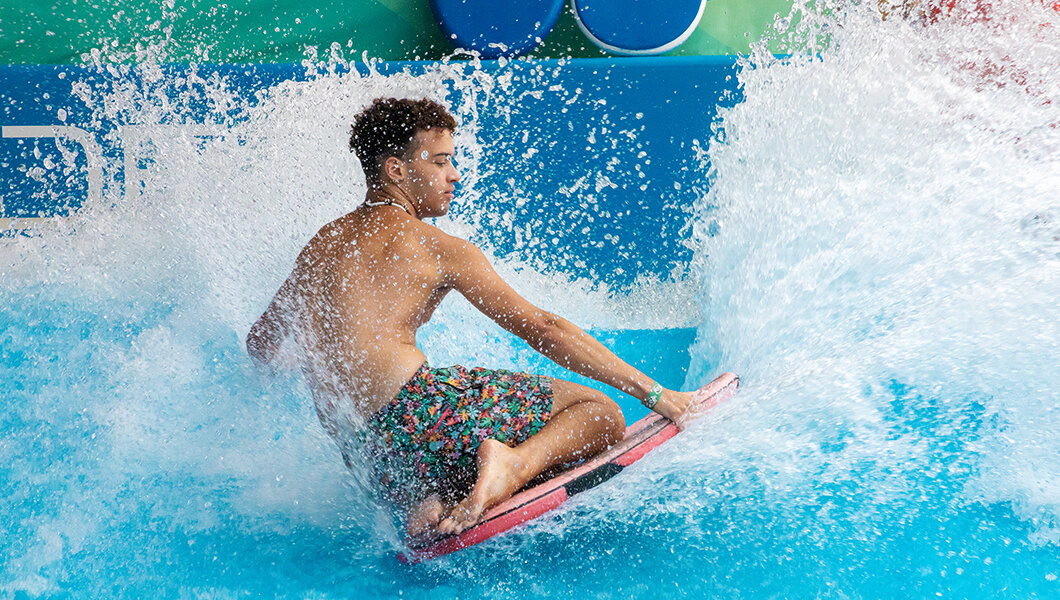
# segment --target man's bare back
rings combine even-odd
[[[337,387],[333,392],[352,401],[364,419],[375,413],[390,400],[427,359],[416,345],[416,330],[428,320],[450,289],[446,284],[443,253],[455,243],[446,234],[413,218],[397,207],[363,207],[325,226],[304,248],[292,277],[300,284],[310,337],[316,344],[312,351],[321,359],[314,371],[316,381],[333,381]]]
[[[343,434],[339,415],[352,409],[364,421],[388,406],[427,360],[416,344],[416,330],[428,321],[448,291],[457,290],[479,310],[560,365],[645,400],[659,413],[676,421],[690,404],[691,394],[665,390],[573,324],[528,302],[503,281],[478,248],[421,221],[446,214],[459,176],[451,161],[454,151],[450,124],[406,133],[405,150],[360,154],[370,186],[363,206],[323,227],[303,249],[291,274],[248,334],[247,351],[259,362],[271,362],[283,337],[293,334],[298,340],[306,372],[323,426],[339,440]],[[599,391],[557,379],[549,379],[551,411],[544,426],[514,447],[489,438],[477,443],[477,476],[463,501],[448,507],[435,495],[410,508],[409,533],[454,533],[473,525],[485,510],[510,496],[529,480],[551,466],[592,456],[620,439],[625,426],[619,408]],[[375,104],[403,103],[445,110],[427,101],[386,101]],[[377,120],[372,131],[383,127]]]

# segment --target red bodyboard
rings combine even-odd
[[[488,511],[477,525],[458,534],[434,539],[420,545],[412,546],[398,557],[401,562],[409,564],[445,555],[479,543],[552,510],[574,495],[603,483],[640,458],[677,434],[680,429],[672,422],[654,412],[628,427],[622,441],[594,458],[533,487],[520,491],[509,499]],[[699,413],[705,412],[731,397],[738,387],[738,377],[731,373],[725,373],[697,391],[697,397],[690,410]]]

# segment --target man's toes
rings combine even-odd
[[[448,535],[454,533],[455,522],[452,517],[448,517],[440,521],[436,529],[439,533]]]
[[[470,527],[478,523],[480,519],[483,512],[481,508],[477,507],[476,506],[476,510],[470,511],[468,513],[464,520],[464,524],[465,528]]]
[[[449,515],[440,521],[437,526],[437,531],[444,534],[457,534],[467,529],[476,524],[481,513],[477,506],[468,506],[461,504],[454,508]]]
[[[460,518],[454,521],[458,531],[463,531],[477,524],[479,520],[479,514],[474,512],[468,512]]]

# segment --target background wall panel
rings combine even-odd
[[[437,26],[427,0],[161,0],[61,0],[55,3],[41,0],[0,0],[0,64],[75,64],[89,61],[91,49],[98,49],[111,60],[128,60],[151,44],[164,46],[163,60],[171,62],[212,62],[229,63],[298,62],[307,57],[307,46],[316,46],[320,57],[326,58],[333,44],[340,48],[347,59],[361,59],[363,53],[381,60],[437,60],[455,51]],[[721,55],[747,52],[751,43],[760,38],[777,13],[788,14],[792,0],[709,0],[698,28],[684,44],[670,53],[676,55]],[[606,56],[578,30],[568,4],[557,25],[531,56],[542,58]]]

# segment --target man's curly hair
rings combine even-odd
[[[454,131],[457,123],[452,115],[440,104],[425,98],[420,100],[389,98],[376,98],[371,105],[355,117],[350,140],[350,150],[356,153],[369,183],[378,183],[383,162],[390,156],[405,158],[417,131],[439,128]]]

